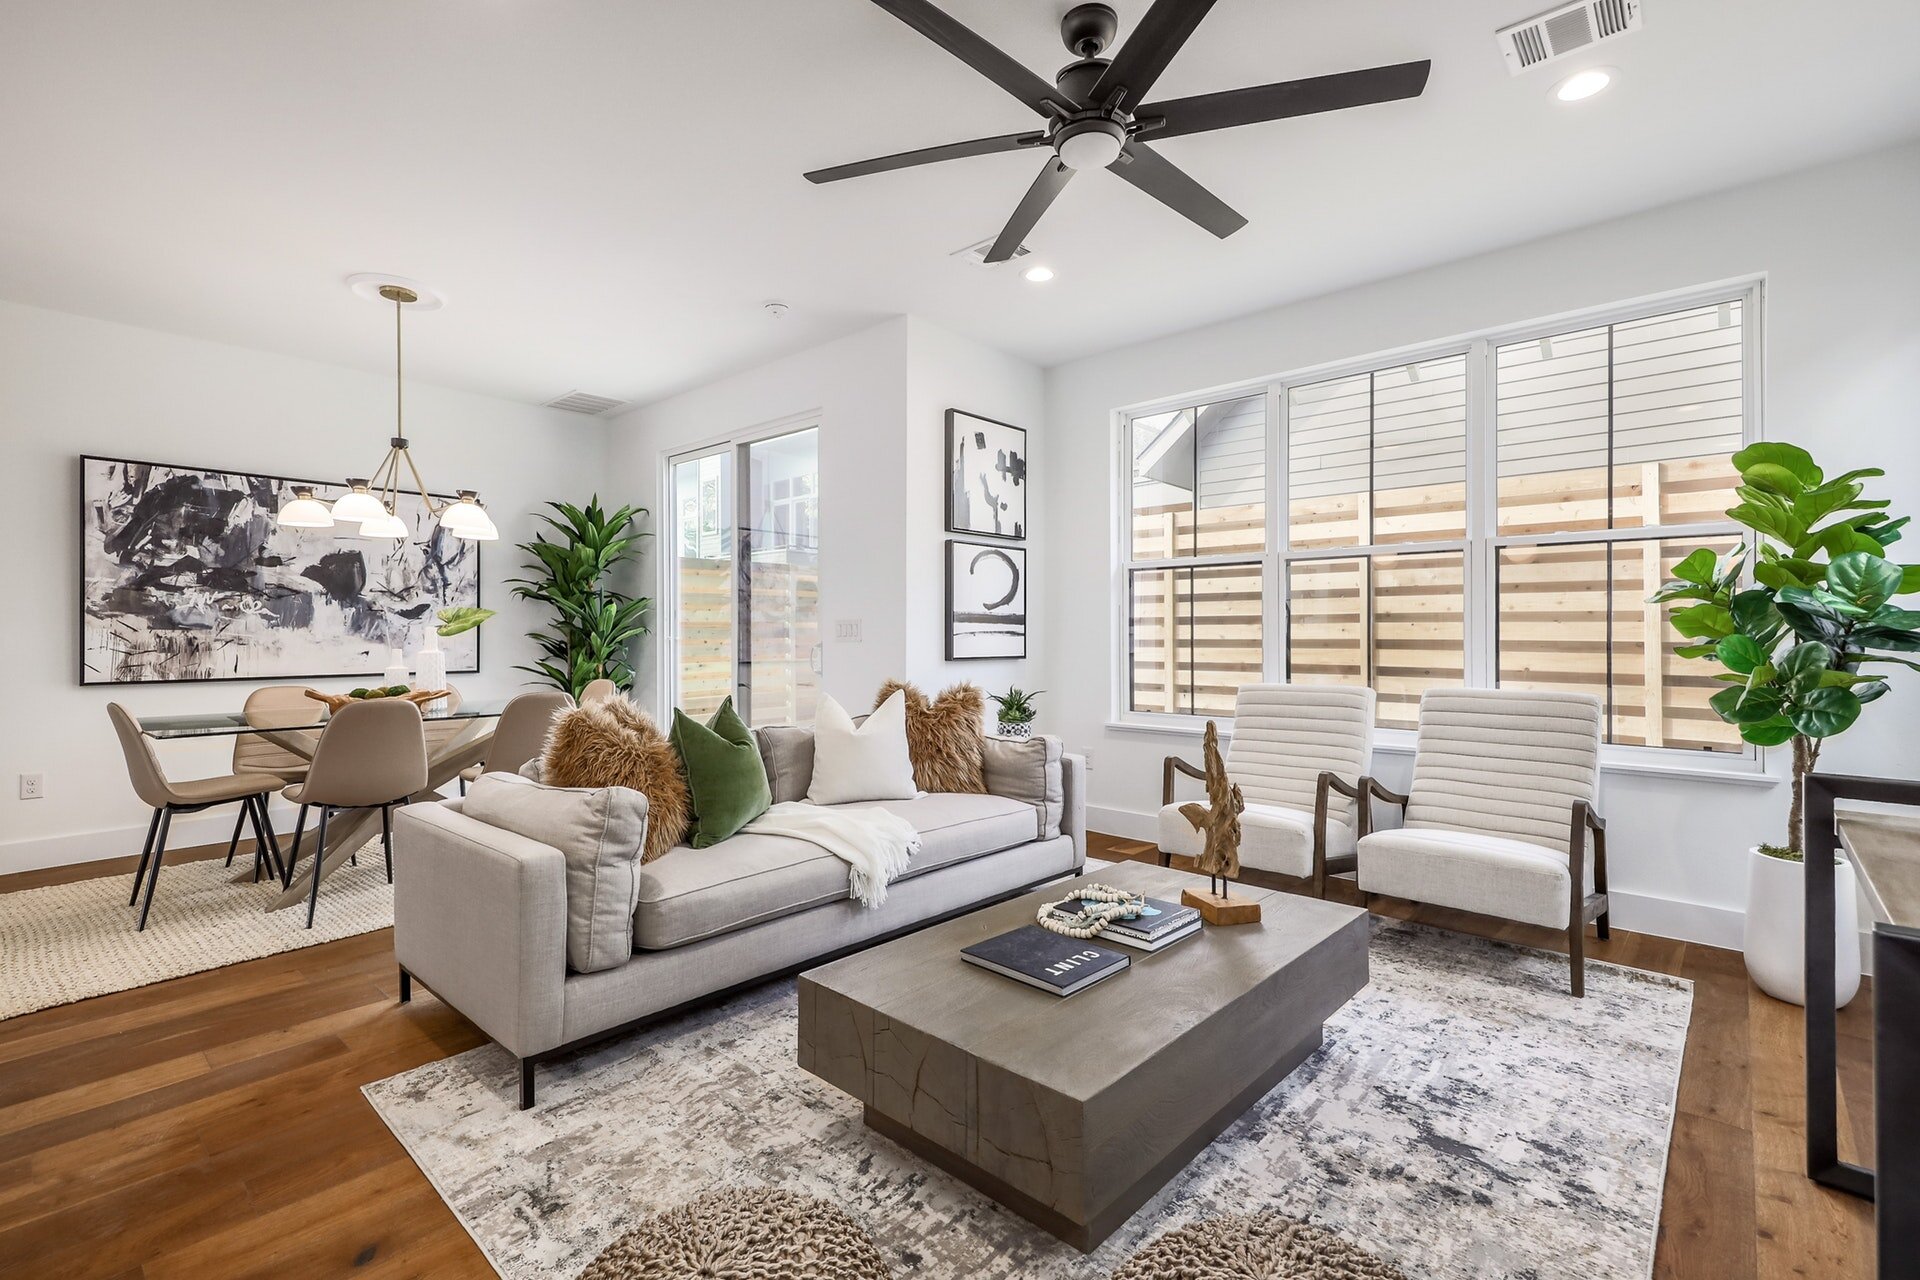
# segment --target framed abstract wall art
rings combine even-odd
[[[1026,657],[1026,551],[1024,547],[949,539],[946,544],[946,657],[950,660]]]
[[[81,684],[322,678],[377,674],[386,667],[390,649],[418,649],[441,608],[480,605],[480,544],[443,533],[418,496],[400,495],[396,513],[414,532],[404,540],[337,537],[332,529],[285,529],[272,518],[293,485],[310,482],[284,477],[87,456],[81,460]],[[479,671],[479,629],[443,640],[449,672]],[[312,485],[322,501],[339,495],[341,486]]]
[[[1024,540],[1028,526],[1028,472],[1025,429],[949,408],[946,414],[947,482],[947,530],[954,533]]]

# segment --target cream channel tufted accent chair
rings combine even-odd
[[[1244,685],[1237,693],[1232,735],[1226,758],[1227,773],[1245,796],[1240,853],[1242,867],[1308,879],[1316,896],[1325,897],[1327,876],[1353,870],[1357,839],[1365,832],[1360,782],[1371,766],[1375,692],[1362,686]],[[1196,856],[1202,839],[1180,811],[1174,793],[1176,773],[1203,779],[1205,773],[1178,757],[1168,756],[1163,767],[1163,805],[1158,814],[1158,842],[1163,866],[1171,855]]]

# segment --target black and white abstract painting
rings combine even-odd
[[[397,513],[413,531],[406,540],[337,537],[334,530],[279,527],[274,514],[299,480],[115,459],[81,458],[82,525],[81,684],[360,676],[384,671],[391,649],[418,650],[441,608],[480,604],[480,544],[444,534],[417,495],[400,495]],[[450,672],[479,670],[478,629],[442,641]],[[339,496],[340,486],[312,485],[322,501]]]
[[[952,540],[947,541],[946,599],[947,623],[946,656],[949,660],[1026,657],[1026,548]]]
[[[947,435],[947,527],[950,532],[1024,540],[1028,526],[1027,503],[1028,488],[1026,434],[1024,429],[949,408],[946,415]]]

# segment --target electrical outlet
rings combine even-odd
[[[45,796],[44,775],[40,773],[24,773],[19,776],[19,798],[23,800],[41,799]]]
[[[862,642],[862,625],[861,620],[837,620],[835,624],[835,640],[844,642],[857,643]]]

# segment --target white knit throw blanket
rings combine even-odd
[[[890,880],[906,869],[912,856],[923,846],[918,831],[904,818],[883,808],[823,807],[804,802],[777,803],[742,829],[746,832],[789,837],[817,845],[849,864],[849,896],[870,909],[884,904]]]

